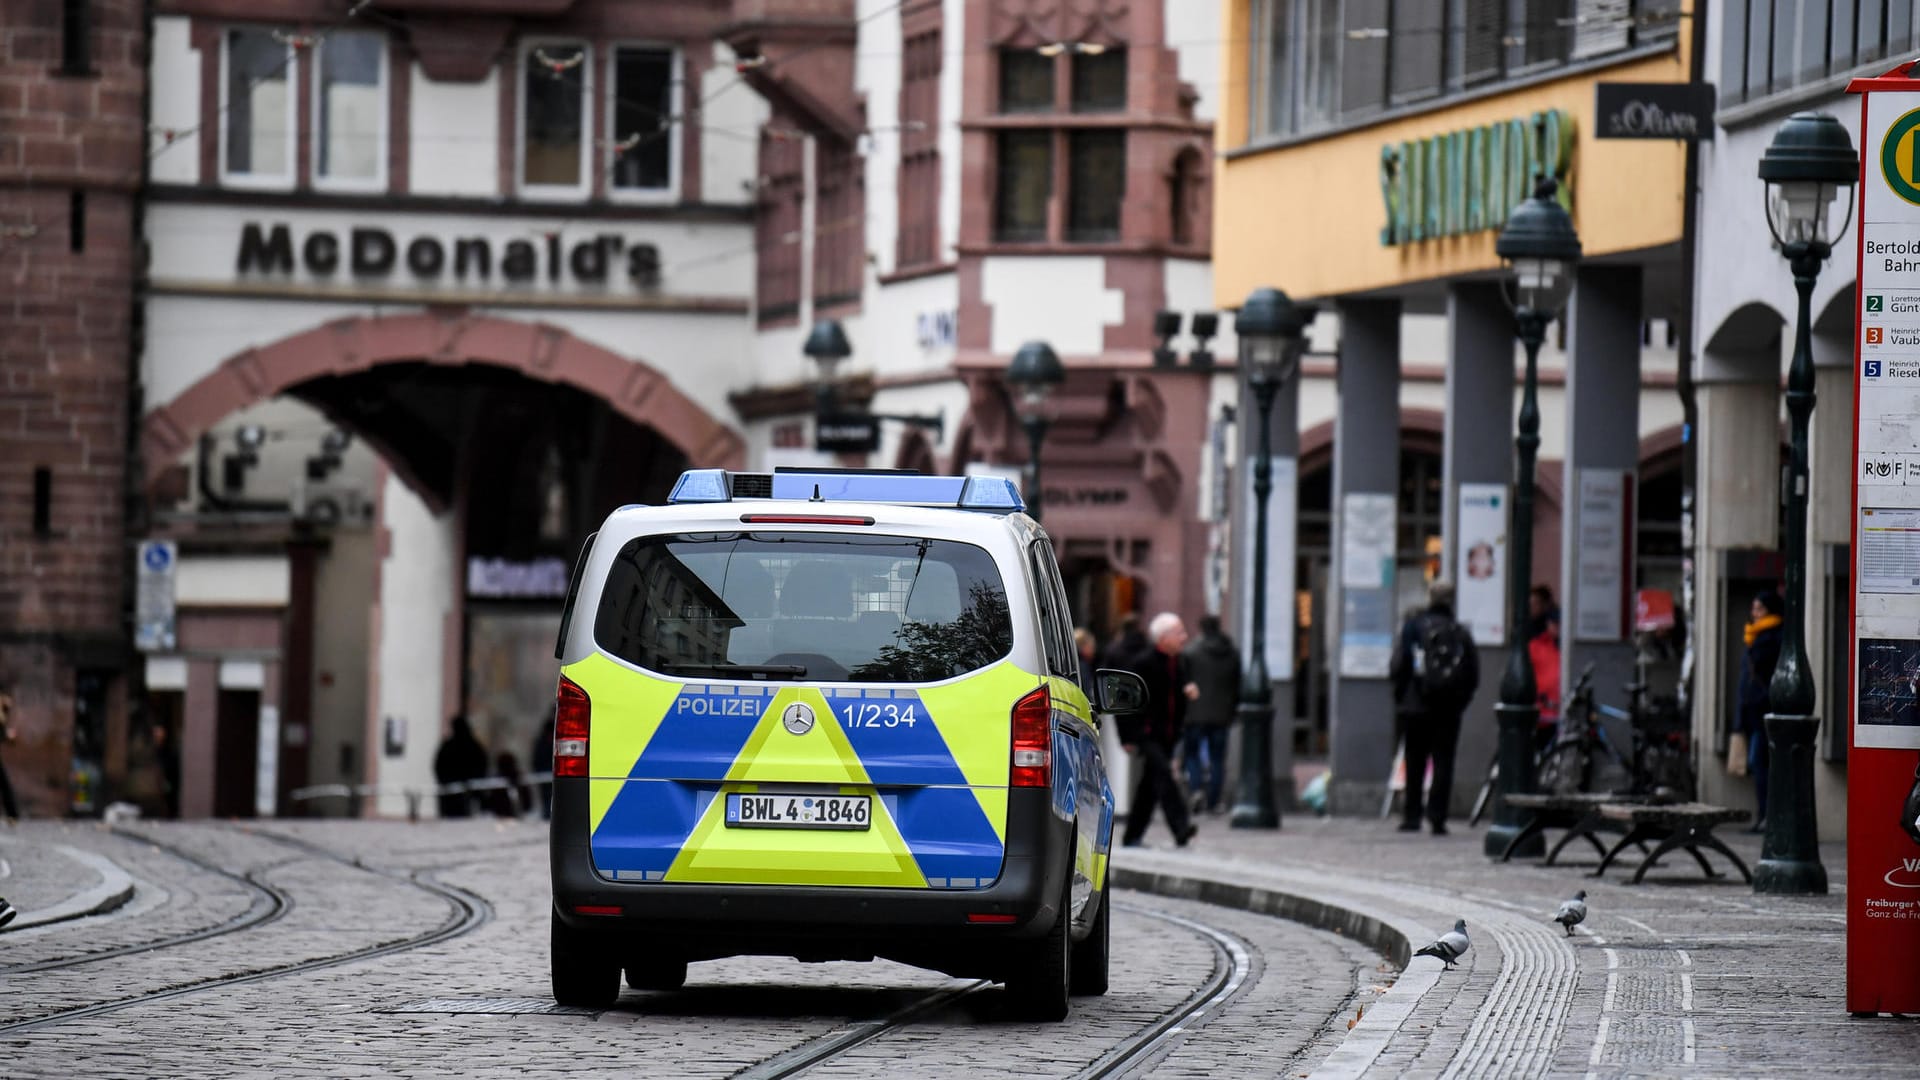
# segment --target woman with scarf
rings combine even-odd
[[[1778,593],[1767,591],[1756,595],[1751,602],[1750,617],[1744,632],[1746,651],[1742,664],[1738,692],[1735,731],[1744,736],[1747,744],[1746,763],[1755,783],[1757,810],[1755,823],[1751,831],[1763,832],[1767,809],[1768,747],[1763,717],[1770,711],[1769,686],[1779,657],[1781,645],[1782,601]]]

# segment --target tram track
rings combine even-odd
[[[77,967],[108,960],[200,942],[269,924],[281,918],[293,908],[293,897],[261,878],[269,867],[243,874],[229,870],[176,846],[159,841],[143,834],[122,829],[113,829],[114,834],[152,847],[197,869],[233,881],[251,894],[248,909],[230,920],[194,930],[127,944],[78,956],[0,967],[0,975],[18,975]]]
[[[1116,900],[1116,910],[1165,922],[1193,933],[1207,942],[1214,952],[1214,965],[1207,979],[1180,1002],[1072,1074],[1073,1080],[1097,1080],[1124,1075],[1152,1059],[1159,1051],[1171,1048],[1180,1037],[1240,991],[1252,970],[1251,946],[1239,936],[1190,918]],[[978,980],[937,989],[882,1017],[861,1021],[811,1040],[734,1074],[735,1080],[782,1080],[805,1072],[952,1007],[994,985],[990,980]]]
[[[419,871],[408,873],[372,866],[300,839],[261,829],[236,829],[242,833],[298,850],[315,857],[381,876],[426,893],[449,903],[448,917],[433,929],[398,940],[376,944],[325,956],[285,963],[258,970],[210,978],[151,992],[63,1010],[30,1019],[0,1025],[0,1035],[17,1034],[228,987],[240,986],[336,967],[430,946],[473,932],[492,918],[492,906],[480,896]],[[110,955],[126,955],[229,934],[241,929],[254,928],[281,917],[292,908],[292,897],[269,885],[216,868],[219,873],[278,896],[280,902],[271,916],[240,925],[231,922],[204,930],[118,950]],[[18,970],[46,970],[109,958],[104,952],[44,966],[24,965]]]

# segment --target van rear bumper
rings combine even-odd
[[[556,779],[549,848],[556,918],[576,933],[606,940],[608,947],[655,955],[667,952],[690,961],[736,955],[791,955],[806,959],[861,959],[883,956],[965,974],[996,967],[993,944],[1031,939],[1046,934],[1058,918],[1074,856],[1074,823],[1055,812],[1047,789],[1012,789],[1009,794],[1005,857],[999,877],[991,887],[965,890],[793,885],[758,885],[609,881],[595,872],[591,851],[586,780]],[[1010,921],[971,922],[973,916],[997,916]],[[581,907],[609,909],[605,914],[582,914]],[[968,963],[967,952],[978,952],[978,964]]]

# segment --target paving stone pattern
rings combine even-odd
[[[273,921],[187,945],[62,969],[5,976],[10,993],[0,996],[0,1024],[409,937],[446,922],[449,903],[385,874],[427,874],[484,898],[491,918],[468,935],[389,956],[232,987],[220,987],[0,1037],[6,1076],[223,1076],[261,1072],[340,1076],[593,1075],[726,1076],[857,1021],[887,1014],[956,979],[895,964],[805,964],[782,959],[745,958],[694,965],[688,989],[666,994],[625,991],[617,1008],[597,1016],[392,1012],[432,998],[548,1000],[546,849],[542,825],[474,821],[433,823],[266,822],[252,831],[227,824],[142,824],[140,832],[272,887],[291,902]],[[1079,1000],[1063,1026],[1005,1020],[998,988],[990,988],[814,1069],[838,1077],[1002,1075],[1069,1076],[1186,999],[1215,972],[1215,949],[1194,930],[1124,911],[1114,923],[1115,983],[1105,998]],[[1281,920],[1167,899],[1135,896],[1128,900],[1218,927],[1246,942],[1253,973],[1233,999],[1186,1029],[1144,1066],[1169,1076],[1269,1074],[1322,1055],[1345,1033],[1345,1017],[1382,977],[1379,958],[1349,940]],[[134,874],[149,904],[139,917],[86,919],[33,939],[19,956],[0,934],[0,967],[229,923],[260,902],[246,887],[125,836],[91,830],[61,841],[98,850]],[[275,834],[305,840],[362,863],[355,868],[279,842]]]
[[[1822,851],[1835,893],[1815,898],[1758,897],[1736,876],[1708,882],[1684,853],[1663,861],[1640,886],[1630,885],[1632,858],[1601,880],[1587,876],[1599,860],[1590,853],[1554,868],[1523,860],[1499,865],[1481,855],[1482,833],[1459,828],[1448,837],[1396,833],[1390,821],[1289,817],[1278,834],[1207,828],[1190,848],[1175,850],[1163,830],[1149,835],[1150,847],[1119,852],[1115,866],[1325,895],[1393,912],[1435,935],[1466,917],[1474,946],[1456,970],[1439,975],[1367,1073],[1378,1076],[1635,1076],[1912,1075],[1920,1060],[1920,1023],[1903,1019],[1853,1020],[1844,1012],[1844,851],[1832,845]],[[1560,900],[1586,888],[1591,915],[1572,939],[1549,920]],[[1750,864],[1758,859],[1758,837],[1729,838]]]

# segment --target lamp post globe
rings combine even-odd
[[[851,355],[852,350],[844,329],[838,320],[830,318],[816,320],[803,346],[803,353],[818,365],[820,377],[816,390],[821,414],[832,412],[834,393],[839,365]]]
[[[1763,721],[1770,759],[1765,830],[1760,861],[1754,870],[1754,891],[1763,894],[1825,894],[1829,882],[1818,852],[1813,756],[1819,721],[1815,714],[1816,690],[1805,646],[1809,425],[1816,398],[1811,339],[1811,296],[1818,272],[1850,222],[1859,163],[1847,129],[1833,116],[1800,112],[1783,122],[1759,163],[1758,173],[1765,186],[1768,223],[1780,252],[1789,262],[1797,293],[1797,322],[1785,396],[1792,430],[1789,475],[1783,487],[1786,581],[1780,655],[1769,685],[1769,710]],[[1832,209],[1843,188],[1849,197],[1837,234],[1832,230]]]
[[[1041,519],[1043,499],[1040,462],[1041,448],[1049,423],[1043,407],[1052,391],[1065,380],[1066,372],[1056,353],[1046,342],[1037,340],[1024,343],[1015,353],[1004,376],[1013,393],[1019,418],[1028,436],[1029,452],[1028,513],[1037,520]]]
[[[1505,802],[1508,795],[1531,793],[1534,783],[1532,748],[1539,714],[1538,691],[1528,648],[1528,604],[1533,564],[1534,476],[1539,445],[1538,356],[1548,325],[1561,314],[1571,294],[1582,247],[1570,216],[1558,200],[1558,184],[1552,177],[1543,177],[1528,198],[1515,207],[1496,241],[1496,252],[1506,265],[1505,293],[1516,319],[1516,333],[1525,351],[1523,394],[1517,422],[1515,490],[1509,527],[1511,558],[1508,579],[1508,657],[1500,685],[1496,714],[1498,726],[1498,774],[1495,819],[1483,842],[1488,856],[1539,855],[1545,850],[1540,835],[1526,832],[1527,814]]]
[[[1297,372],[1306,326],[1313,316],[1313,309],[1295,303],[1277,288],[1261,287],[1249,295],[1235,318],[1240,366],[1257,404],[1258,452],[1252,457],[1255,531],[1251,568],[1250,659],[1243,676],[1237,711],[1242,733],[1241,776],[1230,822],[1233,828],[1275,829],[1281,825],[1272,776],[1273,702],[1271,681],[1266,662],[1268,504],[1272,489],[1270,417],[1278,389]]]

